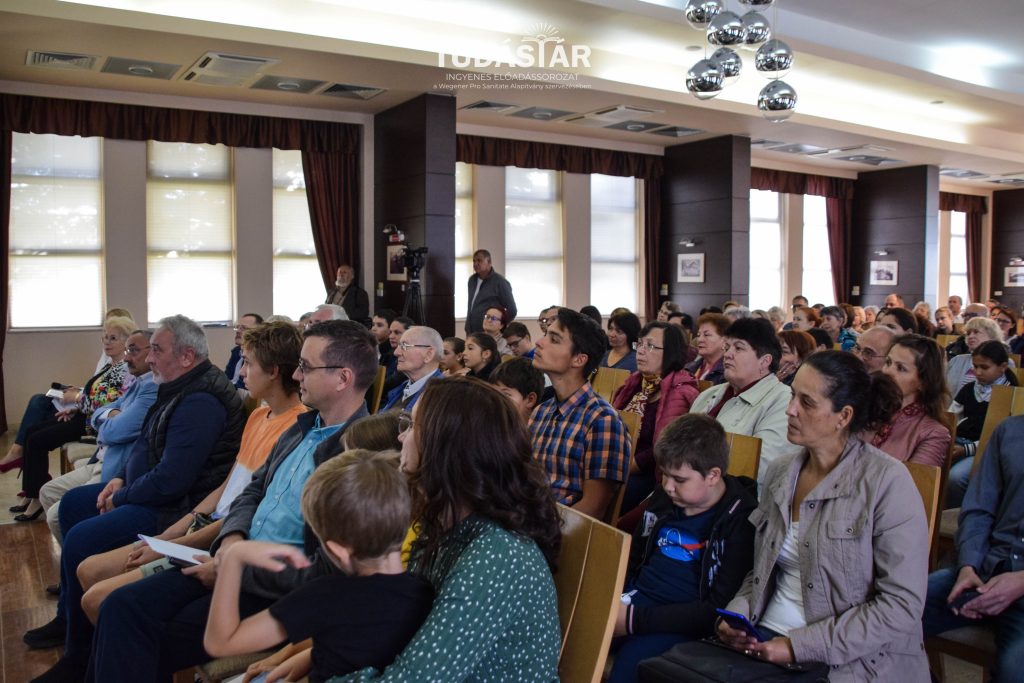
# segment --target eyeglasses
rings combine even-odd
[[[398,343],[398,347],[402,349],[403,351],[407,351],[413,348],[433,348],[429,345],[415,344],[408,342],[402,341]]]
[[[115,342],[122,341],[121,337],[117,335],[101,335],[101,342]]]
[[[403,412],[398,416],[398,433],[403,434],[413,427],[414,423],[411,413]]]
[[[523,338],[511,339],[513,338],[504,338],[509,347],[516,347],[519,343],[523,341]]]
[[[500,322],[502,321],[502,317],[498,316],[489,315],[485,315],[483,319],[486,321],[491,322]]]
[[[853,348],[853,352],[858,355],[864,358],[871,359],[883,356],[883,355],[869,348],[863,348],[856,344]]]
[[[306,374],[316,370],[327,369],[338,369],[345,366],[313,366],[307,365],[303,359],[300,359],[297,365],[298,369],[301,373]]]
[[[656,350],[660,351],[665,349],[663,346],[657,346],[649,340],[640,340],[637,344],[637,351],[642,350],[646,352],[650,352]]]
[[[1012,319],[996,317],[994,319],[998,324],[1003,325],[1012,325],[1013,323]]]
[[[141,347],[137,347],[132,345],[130,345],[126,348],[126,352],[131,355],[135,355],[141,353],[142,351],[149,350],[150,346]]]
[[[245,325],[236,325],[232,327],[235,332],[243,332],[247,331],[251,328],[250,327]]]

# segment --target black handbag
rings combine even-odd
[[[706,639],[678,644],[660,656],[640,662],[637,670],[639,683],[827,683],[829,666],[818,663],[808,663],[797,665],[782,665],[764,661],[737,651],[714,639]]]

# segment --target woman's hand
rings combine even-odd
[[[719,619],[716,630],[719,638],[722,642],[736,650],[745,651],[750,650],[751,646],[758,643],[756,639],[749,635],[746,631],[732,628],[723,619]]]
[[[163,557],[161,554],[154,551],[147,545],[143,543],[138,547],[133,548],[126,560],[124,567],[125,572],[135,569]]]
[[[777,664],[792,664],[795,660],[795,656],[793,652],[791,642],[788,638],[779,636],[765,642],[756,642],[748,648],[760,659]]]
[[[56,420],[60,422],[69,422],[73,414],[77,412],[78,408],[68,408],[57,412],[55,415]]]
[[[74,387],[69,387],[64,390],[62,401],[65,404],[73,404],[77,402],[81,394],[81,389]]]

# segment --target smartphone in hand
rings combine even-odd
[[[745,615],[733,612],[723,609],[716,609],[716,611],[721,617],[731,628],[743,631],[760,642],[764,642],[766,640],[763,636]]]
[[[951,610],[958,610],[965,606],[967,603],[981,595],[976,589],[970,589],[962,592],[953,602],[948,605]]]

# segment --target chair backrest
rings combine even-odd
[[[1014,387],[1005,385],[996,385],[992,387],[992,391],[972,469],[972,476],[979,466],[988,442],[995,429],[1002,420],[1011,415],[1011,411],[1016,391]]]
[[[604,367],[599,367],[596,372],[592,381],[592,386],[595,392],[606,400],[610,402],[615,393],[626,381],[630,375],[629,371],[620,369]]]
[[[379,366],[373,383],[371,386],[371,396],[372,404],[369,408],[369,413],[376,413],[380,407],[386,376],[386,366]]]
[[[746,476],[756,481],[758,473],[762,441],[759,437],[755,437],[727,432],[726,436],[729,447],[729,465],[727,473],[736,476]]]
[[[1013,369],[1013,371],[1016,377],[1018,382],[1018,386],[1024,386],[1024,368],[1017,367]]]
[[[1021,367],[1021,354],[1009,353],[1009,358],[1013,363],[1014,367]]]
[[[713,382],[709,380],[698,380],[698,388],[700,392],[702,392],[714,386]]]
[[[631,446],[630,453],[635,454],[637,446],[641,424],[640,416],[637,413],[620,410],[618,412],[619,416],[627,430]],[[623,482],[620,486],[606,517],[610,524],[615,525],[618,521],[626,488],[626,482]]]
[[[936,340],[939,345],[944,348],[958,339],[958,335],[954,334],[941,334],[936,336]]]
[[[600,683],[608,653],[626,570],[630,541],[627,534],[564,506],[559,506],[564,523],[562,544],[555,581],[563,637],[559,665],[560,680],[582,683]]]
[[[940,467],[911,462],[905,462],[906,465],[922,499],[925,511],[928,530],[929,548],[932,548],[936,537],[937,522],[940,506],[940,495],[943,490],[944,476]]]
[[[1024,387],[1015,387],[1013,390],[1013,395],[1010,413],[1011,416],[1016,416],[1024,414]]]

